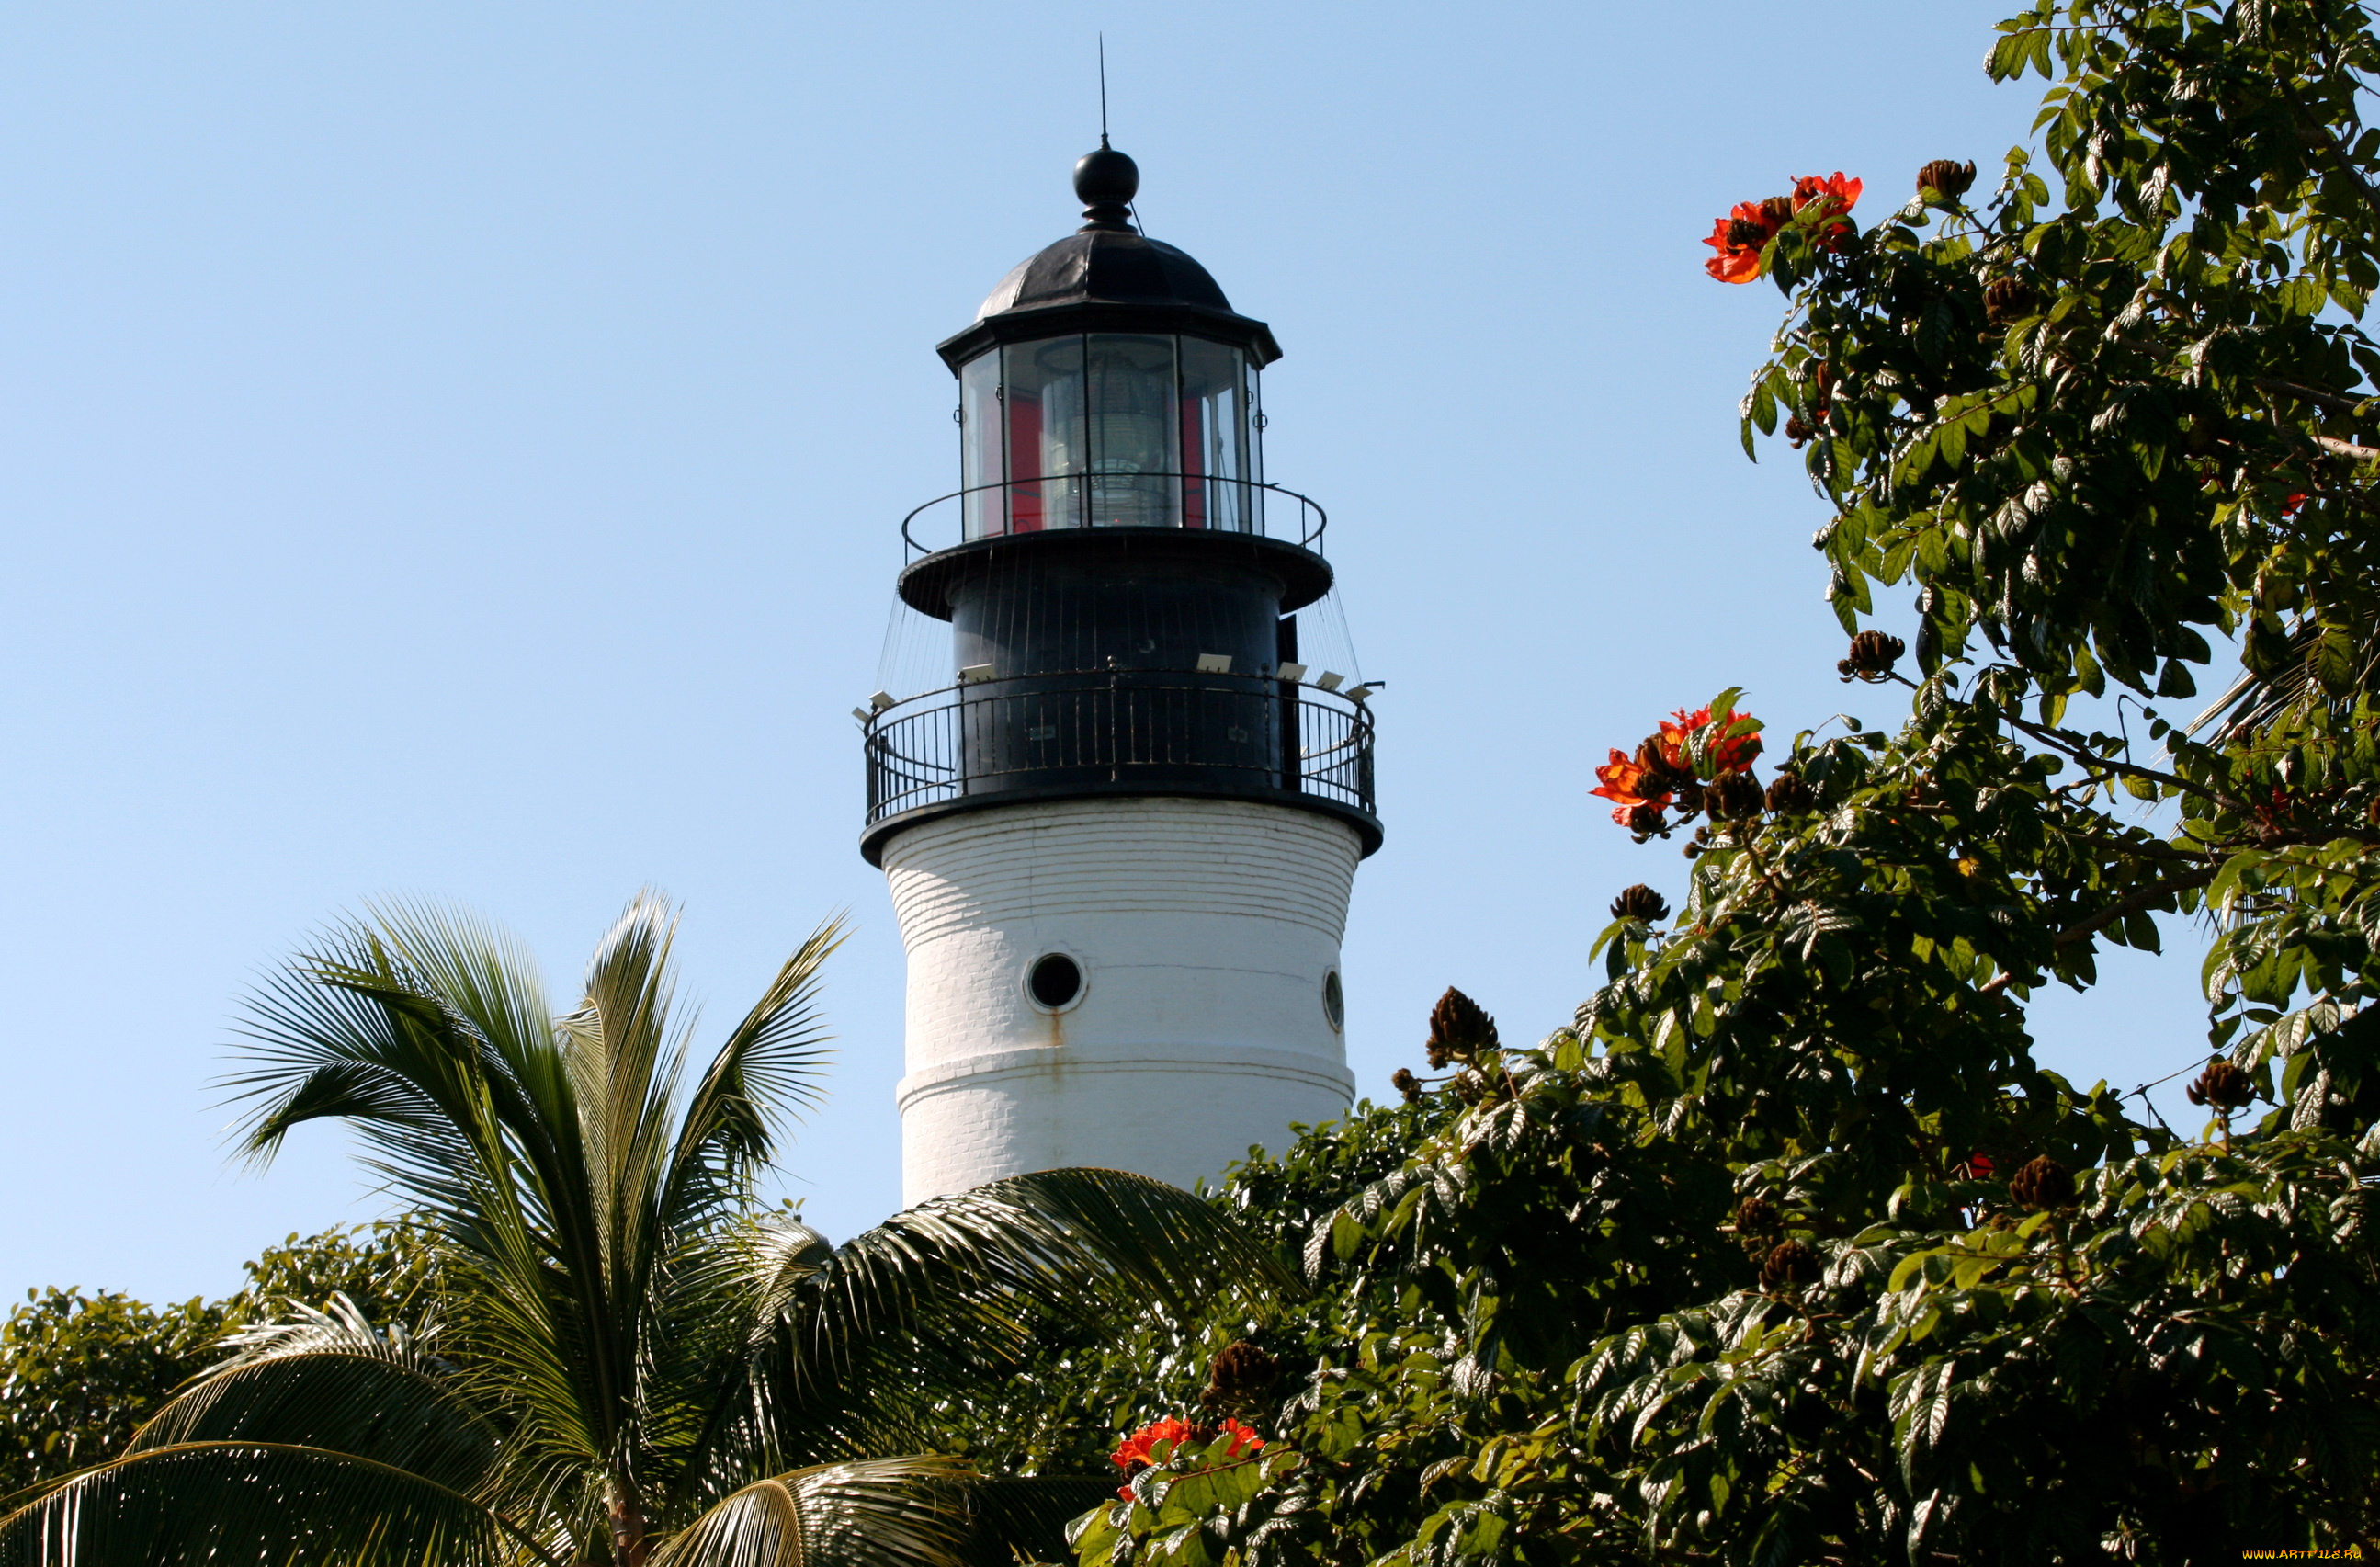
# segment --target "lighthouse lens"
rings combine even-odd
[[[1082,974],[1075,961],[1063,954],[1050,954],[1034,963],[1028,978],[1028,988],[1035,1001],[1043,1006],[1053,1010],[1066,1006],[1078,997],[1082,990]]]
[[[1190,335],[1092,333],[1007,344],[967,363],[961,371],[965,533],[968,538],[1083,527],[1180,527],[1248,532],[1263,531],[1257,372],[1243,348]]]
[[[1093,334],[1087,338],[1088,465],[1090,468],[1090,520],[1094,526],[1171,526],[1177,523],[1175,443],[1179,439],[1174,339],[1170,336]]]

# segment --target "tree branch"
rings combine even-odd
[[[2101,768],[2118,774],[2127,774],[2172,786],[2228,808],[2240,808],[2236,801],[2176,775],[2100,756],[2082,741],[2081,737],[2028,721],[2010,709],[1999,709],[2000,713],[2017,729],[2084,766]]]
[[[2137,887],[2088,917],[2064,928],[2053,939],[2053,949],[2061,950],[2085,941],[2107,925],[2132,913],[2143,912],[2166,896],[2209,883],[2217,873],[2219,867],[2207,866]],[[1998,996],[2016,978],[2015,970],[2006,970],[1979,988],[1979,994]]]
[[[2262,389],[2297,397],[2345,411],[2356,411],[2362,407],[2364,401],[2350,395],[2313,387],[2277,378],[2253,377],[2251,383]]]
[[[2140,886],[2087,918],[2062,929],[2053,941],[2053,947],[2063,948],[2080,942],[2119,918],[2147,909],[2150,905],[2169,894],[2205,885],[2213,881],[2220,868],[2207,866]]]

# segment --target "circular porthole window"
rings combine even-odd
[[[1339,972],[1334,969],[1327,973],[1322,989],[1323,1008],[1330,1026],[1336,1031],[1343,1031],[1344,1016],[1344,1001],[1342,985]]]
[[[1035,960],[1027,971],[1026,990],[1036,1005],[1050,1011],[1062,1010],[1081,1000],[1085,988],[1082,967],[1075,958],[1063,953],[1050,953]]]

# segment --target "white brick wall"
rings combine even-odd
[[[1022,1171],[1078,1163],[1129,1169],[1183,1184],[1215,1174],[1253,1144],[1280,1148],[1291,1121],[1323,1121],[1345,1111],[1354,1085],[1322,1001],[1324,978],[1335,968],[1359,847],[1354,830],[1320,814],[1234,800],[1109,798],[986,808],[929,821],[895,838],[883,858],[908,957],[906,1071],[901,1088],[905,1202]],[[1034,1006],[1024,985],[1031,963],[1052,950],[1074,955],[1087,976],[1082,1000],[1056,1014]]]

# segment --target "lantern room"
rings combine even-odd
[[[1188,334],[1073,333],[994,346],[960,368],[965,538],[1082,527],[1173,527],[1260,532],[1257,372],[1245,349]]]
[[[1075,185],[1085,205],[1084,227],[1015,268],[987,300],[973,325],[940,346],[959,380],[965,539],[1084,528],[1173,528],[1262,533],[1259,371],[1280,353],[1267,326],[1236,314],[1206,270],[1184,252],[1135,231],[1129,219],[1139,176],[1130,158],[1104,145],[1077,163]]]

